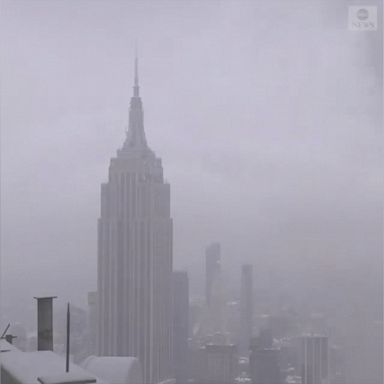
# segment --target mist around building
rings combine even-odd
[[[9,306],[2,309],[0,320],[0,358],[1,384],[321,384],[381,384],[382,374],[379,362],[382,358],[382,321],[376,307],[371,311],[353,303],[354,316],[364,333],[350,327],[342,309],[337,306],[346,294],[339,282],[329,278],[332,293],[339,298],[323,297],[317,281],[295,266],[286,269],[278,268],[278,261],[270,259],[268,268],[258,262],[260,233],[255,228],[253,248],[247,250],[253,262],[243,262],[235,252],[226,248],[225,234],[200,245],[194,261],[198,272],[176,267],[174,245],[179,224],[172,215],[173,183],[167,179],[167,165],[152,146],[145,123],[141,79],[148,74],[141,72],[141,63],[146,60],[137,48],[132,50],[132,85],[124,140],[105,164],[106,180],[100,180],[99,209],[92,218],[97,225],[97,252],[94,256],[96,289],[89,292],[78,291],[78,295],[86,298],[86,306],[69,301],[64,304],[54,291],[43,297],[30,291],[29,319],[10,315]],[[356,383],[354,377],[356,370],[364,372]],[[234,189],[247,188],[233,181]],[[291,283],[301,289],[285,289]],[[50,273],[42,269],[41,279]],[[82,260],[78,259],[78,269],[82,270]],[[301,247],[296,244],[291,244],[293,250]],[[289,222],[283,230],[290,232]],[[302,278],[306,283],[295,285]],[[237,233],[241,242],[241,227]],[[188,237],[194,240],[194,232]],[[12,303],[13,310],[19,304]]]

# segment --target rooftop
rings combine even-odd
[[[1,367],[3,384],[7,384],[7,377],[9,382],[24,384],[84,384],[88,383],[103,384],[109,383],[100,379],[77,365],[70,364],[70,373],[65,373],[65,359],[50,351],[46,351],[24,352],[20,351],[10,344],[3,340],[0,340],[0,363]]]

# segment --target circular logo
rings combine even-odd
[[[364,21],[368,19],[369,15],[369,13],[367,9],[363,8],[362,8],[357,11],[357,17],[360,21]]]

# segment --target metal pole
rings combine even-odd
[[[66,345],[66,372],[69,372],[69,368],[70,350],[70,305],[68,301],[67,308],[67,326]]]
[[[0,337],[0,339],[3,339],[7,333],[8,330],[10,326],[10,323],[8,323],[8,324],[4,331]]]

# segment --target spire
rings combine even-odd
[[[134,78],[133,95],[131,98],[129,116],[129,125],[126,140],[123,146],[123,150],[134,149],[148,149],[144,129],[144,121],[142,103],[139,93],[138,65],[137,45],[135,49],[134,70]]]
[[[137,44],[135,47],[135,53],[134,72],[134,92],[133,96],[135,97],[139,97],[139,87],[138,68],[138,61]]]

